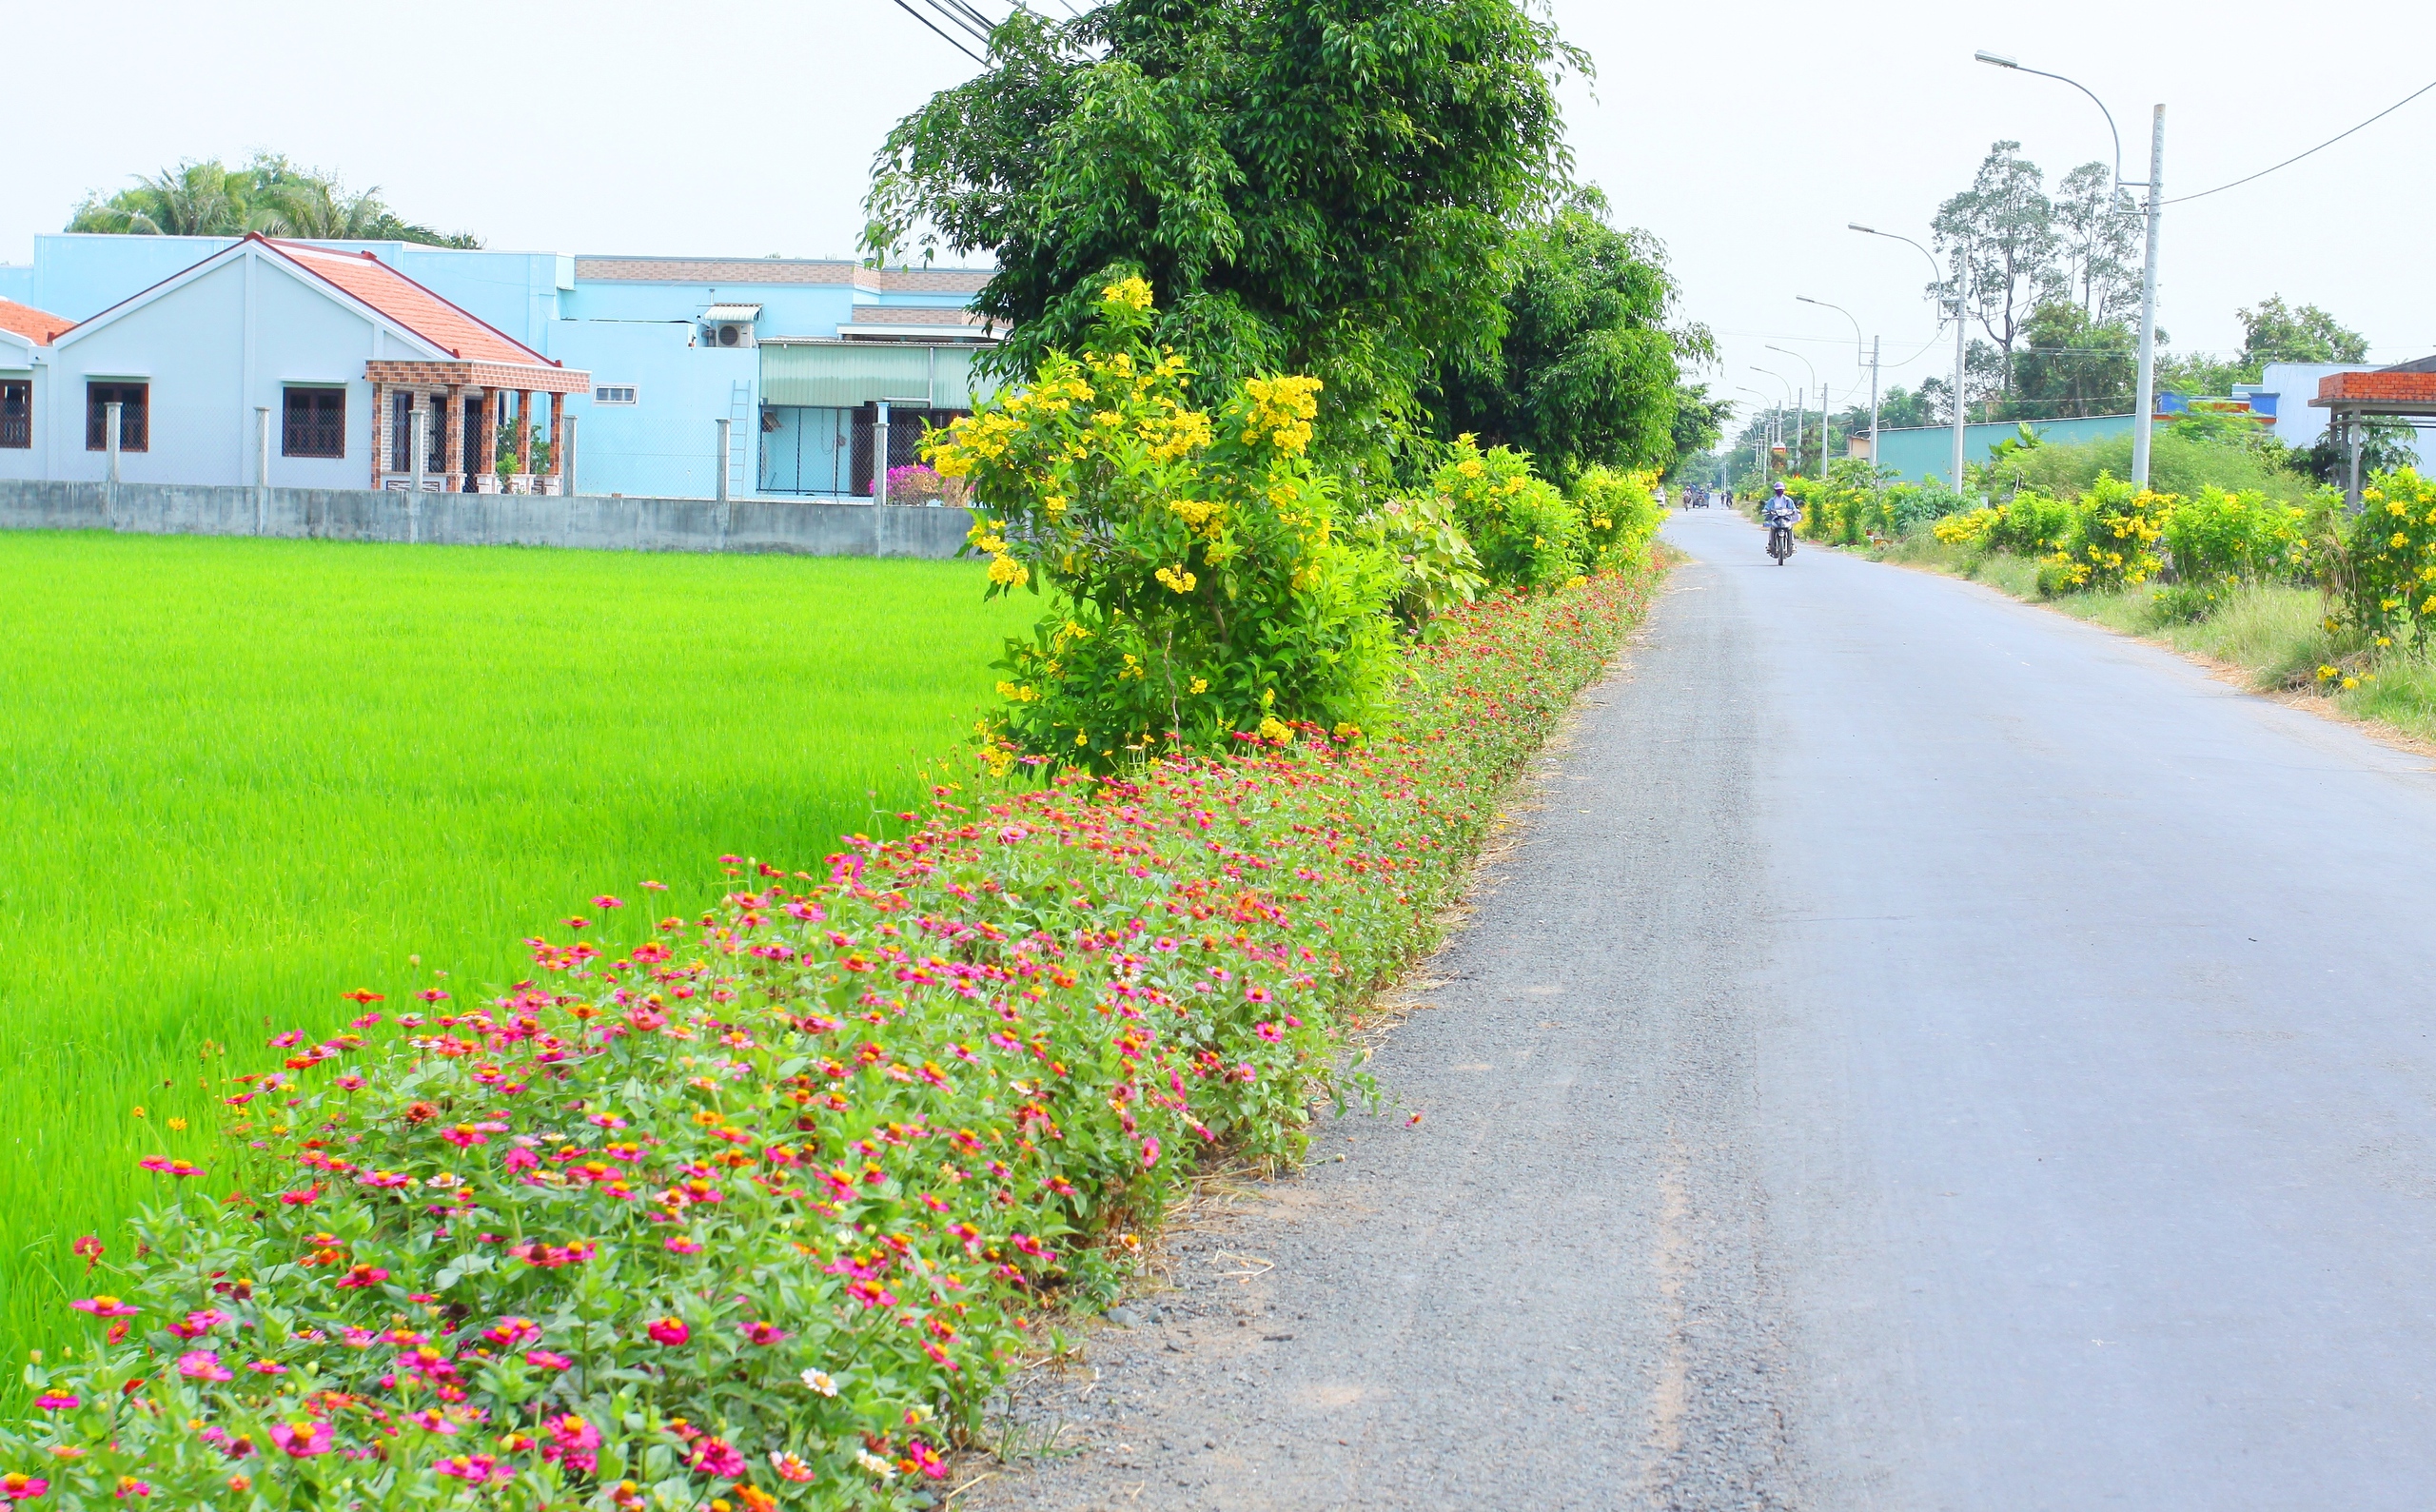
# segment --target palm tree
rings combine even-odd
[[[106,198],[91,193],[78,206],[67,228],[72,232],[235,237],[250,232],[324,240],[395,240],[455,247],[480,247],[481,242],[470,233],[444,234],[400,218],[380,200],[378,187],[349,194],[334,176],[300,167],[282,155],[258,152],[243,168],[231,169],[217,160],[185,161]]]

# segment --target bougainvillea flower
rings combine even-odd
[[[661,1318],[652,1323],[646,1330],[649,1337],[660,1345],[674,1346],[684,1345],[690,1337],[690,1330],[687,1325],[679,1319],[671,1316]]]
[[[744,1459],[727,1440],[717,1437],[705,1437],[695,1443],[691,1466],[697,1474],[717,1478],[730,1478],[745,1475],[748,1467]]]
[[[310,1458],[329,1452],[333,1445],[333,1430],[330,1424],[305,1419],[274,1424],[269,1432],[273,1443],[292,1458]]]
[[[138,1316],[140,1310],[126,1304],[116,1297],[97,1294],[94,1298],[72,1301],[70,1306],[97,1317],[113,1318]]]

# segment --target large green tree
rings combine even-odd
[[[1516,229],[1560,199],[1569,171],[1555,90],[1563,70],[1588,68],[1543,16],[1517,0],[1116,0],[1055,20],[1020,8],[992,33],[985,73],[938,95],[893,128],[876,159],[865,248],[894,256],[913,245],[991,255],[998,267],[975,304],[1012,333],[991,359],[998,374],[1030,372],[1050,348],[1077,348],[1111,271],[1141,272],[1154,285],[1162,315],[1152,339],[1186,353],[1212,387],[1259,370],[1307,370],[1326,381],[1323,444],[1374,450],[1419,422],[1422,390],[1441,363],[1492,355],[1502,335]]]
[[[2003,140],[1993,145],[1970,188],[1944,202],[1932,225],[1938,246],[1968,271],[1967,306],[1998,350],[1999,388],[2010,385],[2013,359],[2020,329],[2055,278],[2056,238],[2053,203],[2045,195],[2043,175],[2036,166],[2019,155],[2020,143]]]
[[[1682,402],[1678,359],[1714,356],[1710,336],[1701,326],[1670,327],[1679,288],[1666,270],[1662,248],[1646,232],[1619,230],[1606,224],[1604,201],[1587,189],[1522,232],[1512,249],[1513,281],[1505,296],[1505,333],[1495,351],[1445,361],[1438,371],[1436,410],[1443,434],[1475,433],[1485,446],[1507,443],[1533,456],[1541,473],[1565,484],[1590,465],[1665,468],[1679,449],[1702,450],[1715,440],[1714,426],[1686,448],[1674,433]],[[1700,396],[1692,395],[1689,408],[1698,419]]]
[[[242,167],[230,168],[218,160],[185,161],[104,198],[96,191],[78,206],[66,228],[72,232],[214,236],[241,236],[250,232],[301,238],[403,241],[455,247],[479,247],[480,240],[469,233],[446,233],[403,220],[380,200],[378,187],[349,193],[334,176],[301,167],[281,155],[259,153]]]

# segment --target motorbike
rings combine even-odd
[[[1794,540],[1792,521],[1788,520],[1771,520],[1769,531],[1768,554],[1776,560],[1778,565],[1782,566],[1794,552]]]

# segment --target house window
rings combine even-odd
[[[399,391],[392,394],[392,403],[389,472],[404,473],[411,470],[412,416],[414,395],[409,391]]]
[[[146,452],[148,448],[148,383],[114,383],[88,382],[88,451],[108,451],[107,406],[113,402],[121,404],[120,449],[124,452]]]
[[[29,448],[31,440],[31,381],[0,381],[0,448],[14,449]]]
[[[293,458],[341,458],[344,456],[345,389],[338,387],[289,387],[285,390],[285,419],[282,456]]]
[[[597,404],[617,404],[631,405],[638,403],[638,391],[637,385],[606,385],[596,387],[593,402]]]

